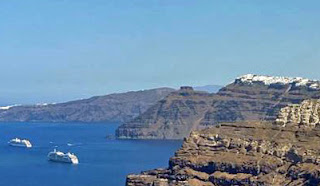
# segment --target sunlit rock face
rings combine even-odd
[[[127,178],[127,185],[133,186],[138,185],[154,185],[173,186],[188,185],[192,186],[209,185],[284,185],[318,185],[320,182],[320,126],[311,118],[317,118],[319,112],[318,105],[320,100],[307,100],[298,105],[291,105],[282,109],[278,115],[278,119],[271,121],[249,122],[225,123],[199,131],[194,131],[185,140],[182,146],[169,161],[169,167],[165,169],[159,169],[143,172],[139,175],[129,175]],[[288,115],[292,115],[293,119],[286,119]]]
[[[188,136],[192,130],[201,129],[226,122],[259,121],[274,121],[277,117],[280,110],[290,104],[300,104],[304,99],[320,98],[319,82],[302,78],[291,78],[253,75],[249,74],[237,78],[230,84],[222,88],[215,94],[211,94],[195,91],[190,87],[183,87],[178,91],[172,93],[136,118],[119,127],[117,134],[118,138],[143,139],[182,139]]]
[[[301,125],[313,126],[314,127],[319,124],[320,124],[320,99],[315,99],[317,100],[306,100],[304,101],[300,104],[292,104],[288,106],[281,109],[277,120],[275,121],[279,124],[285,125],[289,123],[297,123]]]

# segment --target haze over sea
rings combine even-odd
[[[116,186],[125,184],[126,175],[130,173],[138,173],[142,170],[147,170],[159,167],[166,167],[168,164],[168,160],[181,145],[183,141],[171,140],[110,140],[106,139],[106,135],[112,135],[119,124],[115,123],[101,124],[67,123],[2,123],[0,126],[1,135],[0,140],[0,153],[1,157],[0,166],[0,185],[52,186],[72,186],[93,185]],[[46,155],[56,147],[59,151],[70,151],[76,154],[79,158],[80,164],[76,165],[49,162]],[[7,141],[15,137],[28,138],[33,144],[33,148],[29,149],[8,146]]]

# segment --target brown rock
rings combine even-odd
[[[261,120],[274,121],[277,117],[280,109],[290,104],[300,104],[304,99],[320,98],[319,81],[314,81],[306,80],[299,78],[277,78],[247,75],[236,79],[234,82],[221,89],[217,94],[211,94],[195,91],[188,87],[182,87],[182,89],[169,95],[163,100],[159,102],[138,117],[126,123],[118,128],[117,133],[117,138],[150,139],[182,139],[188,136],[192,130],[197,130],[212,126],[226,122],[261,121]],[[311,117],[309,112],[305,112],[303,117],[311,123],[318,122],[319,117]]]
[[[170,160],[168,170],[162,170],[157,174],[152,174],[153,184],[159,179],[166,179],[164,182],[171,186],[186,185],[316,185],[320,184],[320,127],[310,127],[309,123],[301,126],[301,122],[280,125],[276,122],[239,122],[237,123],[224,123],[219,126],[199,131],[195,131],[191,133],[182,146]],[[146,171],[142,176],[142,181],[145,175]],[[133,181],[128,183],[135,185]],[[300,105],[304,105],[307,101]]]

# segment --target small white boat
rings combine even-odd
[[[11,139],[8,143],[9,145],[17,147],[22,147],[31,148],[32,146],[31,142],[29,140],[25,139],[24,139],[14,138],[16,139]]]
[[[79,162],[77,156],[75,154],[68,152],[69,153],[64,153],[60,151],[57,151],[55,148],[54,151],[50,152],[49,152],[48,156],[48,160],[56,162],[70,163],[74,164],[78,164]]]

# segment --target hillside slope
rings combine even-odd
[[[0,121],[38,122],[42,121],[49,122],[98,122],[109,121],[124,122],[132,119],[144,112],[150,107],[165,97],[175,89],[169,88],[160,88],[156,89],[139,91],[135,91],[124,93],[112,94],[104,96],[98,96],[87,99],[80,100],[57,104],[39,105],[24,106],[4,107],[0,108]]]

